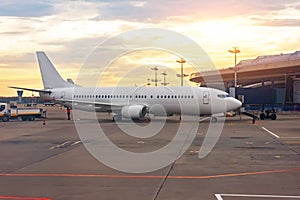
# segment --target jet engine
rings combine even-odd
[[[121,113],[122,117],[126,118],[137,119],[145,117],[146,114],[148,109],[147,108],[146,106],[140,105],[132,105],[130,106],[124,106],[121,111]]]

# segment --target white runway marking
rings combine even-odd
[[[81,141],[77,141],[73,143],[72,142],[71,146],[81,143]]]
[[[66,141],[62,143],[51,147],[49,149],[53,150],[53,149],[66,147],[67,146],[71,145],[71,146],[81,143],[81,141],[75,141],[77,142],[70,141]]]
[[[51,151],[52,149],[61,148],[71,143],[71,141],[68,141],[64,142],[60,144],[50,147]]]
[[[300,196],[290,196],[274,195],[258,195],[242,194],[215,194],[215,196],[217,199],[218,200],[223,200],[222,196],[225,197],[244,197],[249,198],[253,197],[260,198],[278,198],[295,199],[300,199]]]
[[[280,138],[278,135],[272,132],[264,127],[261,128],[270,134],[277,138]]]
[[[201,118],[199,122],[202,122],[210,118],[211,117],[206,117],[202,119]]]

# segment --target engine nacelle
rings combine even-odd
[[[122,117],[126,118],[137,119],[145,117],[145,116],[147,112],[147,107],[142,105],[133,105],[129,106],[124,106],[121,111],[121,113]]]

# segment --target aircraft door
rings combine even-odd
[[[137,95],[134,91],[133,93],[131,93],[129,100],[129,104],[132,104],[137,101]]]
[[[61,94],[60,98],[63,99],[65,98],[65,91],[62,91]]]
[[[204,91],[203,96],[203,104],[209,104],[210,98],[209,92],[208,91]]]

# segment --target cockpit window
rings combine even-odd
[[[5,105],[1,105],[0,108],[0,112],[1,112],[5,109]]]
[[[226,98],[231,96],[228,94],[218,94],[217,96],[220,98]]]

